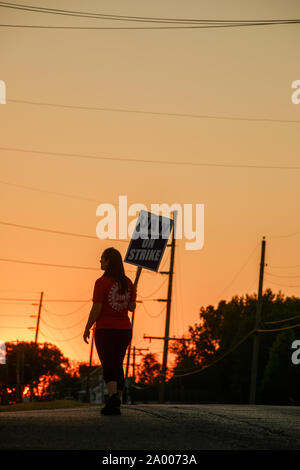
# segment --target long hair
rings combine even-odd
[[[102,254],[103,258],[108,259],[108,265],[104,273],[104,276],[108,276],[117,279],[119,287],[119,293],[124,294],[128,291],[128,287],[127,276],[125,275],[123,263],[121,255],[119,251],[112,247],[104,250]]]

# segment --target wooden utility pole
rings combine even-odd
[[[24,349],[23,344],[17,341],[17,344],[15,349],[16,351],[16,398],[17,402],[22,402],[23,397],[22,392],[23,392],[24,374]]]
[[[128,379],[129,365],[131,350],[131,345],[133,337],[133,330],[134,322],[135,308],[132,313],[131,321],[132,329],[132,337],[129,344],[128,348],[127,357],[126,369],[125,376],[125,385],[122,396],[122,403],[126,403],[127,398],[126,381],[127,377]],[[138,266],[137,268],[135,280],[133,285],[135,289],[137,289],[137,285],[142,271],[142,267]]]
[[[149,348],[136,348],[134,345],[133,350],[133,363],[131,364],[132,366],[132,383],[130,387],[130,390],[127,390],[130,396],[130,403],[133,404],[134,402],[134,391],[135,385],[134,387],[135,379],[135,372],[136,364],[135,360],[137,356],[145,356],[140,351],[149,351]],[[128,396],[126,396],[127,401],[128,400]],[[139,352],[137,353],[138,350]]]
[[[168,341],[174,340],[181,341],[192,341],[192,339],[190,338],[180,337],[182,338],[171,337],[167,337]],[[163,340],[167,339],[164,337],[158,337],[148,336],[144,335],[143,338],[146,339],[150,339],[150,343],[151,341],[151,339],[158,339]]]
[[[39,306],[37,321],[36,327],[35,338],[35,344],[37,344],[39,330],[39,326],[40,320],[41,312],[43,297],[43,292],[41,292]]]
[[[136,362],[135,360],[137,356],[143,356],[145,355],[140,352],[143,351],[149,351],[149,348],[138,348],[134,346],[133,349],[133,357],[132,368],[132,372],[133,382],[135,382],[135,372]]]
[[[20,351],[19,344],[17,344],[16,349],[16,401],[18,402],[22,401],[20,399]]]
[[[177,211],[172,211],[173,219],[173,228],[172,241],[171,245],[166,246],[171,246],[172,250],[171,253],[171,257],[169,275],[169,283],[168,292],[167,307],[166,328],[165,337],[168,337],[169,332],[170,316],[171,303],[172,289],[173,269],[174,263],[175,237],[175,226]],[[165,375],[167,361],[168,345],[168,340],[164,344],[163,369],[163,374]],[[130,356],[131,342],[130,343],[128,349],[127,361],[126,370],[126,378],[128,377],[129,361]],[[136,277],[134,284],[136,288],[138,281],[140,276],[142,268],[138,266],[137,270]],[[132,319],[132,328],[133,326],[134,316],[134,312],[133,310]],[[127,398],[123,395],[123,403],[125,403]]]
[[[137,364],[136,363],[136,357],[139,356],[144,356],[144,354],[139,351],[149,351],[149,348],[138,348],[134,346],[132,349],[132,353],[133,359],[132,363],[129,363],[129,366],[132,366],[132,377],[135,378],[135,369]],[[139,368],[139,365],[138,366]]]
[[[254,334],[253,346],[252,361],[251,375],[250,394],[250,404],[255,404],[256,400],[256,393],[257,371],[258,367],[259,345],[259,333],[256,331]],[[261,255],[260,270],[258,292],[258,297],[257,304],[256,313],[255,330],[259,329],[261,325],[262,297],[263,281],[264,268],[265,264],[265,238],[264,236],[262,242]]]
[[[167,364],[168,348],[168,344],[170,340],[191,340],[184,338],[170,338],[169,335],[170,318],[171,308],[172,290],[172,286],[174,270],[175,248],[175,232],[177,211],[172,212],[174,221],[171,244],[167,245],[171,247],[170,266],[169,271],[165,272],[159,272],[162,274],[166,274],[169,276],[168,289],[168,294],[167,299],[156,299],[159,301],[166,301],[167,303],[166,319],[165,328],[165,333],[164,337],[156,337],[144,336],[144,338],[155,339],[163,339],[164,341],[163,361],[162,365],[161,374],[162,379],[161,380],[159,392],[159,402],[162,403],[164,402],[164,396]]]
[[[95,334],[95,325],[94,323],[92,334],[90,350],[89,364],[88,375],[87,373],[86,391],[86,400],[89,401],[89,397],[90,379],[90,375],[92,363],[93,349]]]
[[[93,329],[91,341],[90,354],[89,363],[89,367],[91,367],[92,363],[93,350],[95,335],[95,326],[96,326],[94,323]]]
[[[192,338],[188,338],[180,337],[182,338],[170,337],[158,337],[148,336],[145,335],[143,336],[145,339],[149,339],[151,343],[151,339],[156,339],[163,340],[166,342],[165,343],[173,340],[180,341],[192,341]],[[165,373],[162,377],[162,371],[161,374],[163,382],[162,381],[160,385],[159,400],[160,403],[164,403],[164,397],[165,377],[166,374]],[[163,383],[163,387],[162,385]]]
[[[168,294],[167,301],[167,307],[165,328],[164,343],[163,359],[162,368],[161,375],[162,373],[161,379],[162,378],[160,386],[159,397],[159,402],[162,403],[164,402],[164,394],[166,374],[167,364],[168,349],[169,333],[170,320],[171,306],[172,290],[173,272],[174,268],[175,246],[175,234],[176,214],[176,210],[173,214],[173,221],[174,219],[171,245],[166,245],[171,247],[170,265],[169,272]]]
[[[126,378],[128,377],[129,365],[130,356],[131,352],[131,347],[132,337],[130,343],[128,347],[127,358],[126,370],[125,377]],[[134,283],[134,288],[136,289],[142,271],[142,267],[138,266],[137,268],[136,275]],[[132,325],[132,334],[133,332],[134,320],[135,308],[132,313],[131,323]]]
[[[133,382],[135,382],[135,356],[136,354],[135,349],[135,345],[133,348]]]

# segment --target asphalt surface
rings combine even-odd
[[[135,405],[121,405],[121,416],[104,416],[99,412],[103,405],[94,405],[80,408],[49,410],[6,412],[0,412],[0,449],[15,450],[162,450],[300,450],[300,407],[245,405],[238,405],[139,404]]]

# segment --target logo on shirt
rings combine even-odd
[[[110,307],[116,310],[120,311],[126,309],[127,309],[129,300],[130,298],[130,293],[128,288],[128,291],[124,294],[120,294],[119,292],[119,288],[117,280],[112,286],[109,291],[108,294],[108,303]]]

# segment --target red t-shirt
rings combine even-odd
[[[131,280],[127,277],[128,287],[128,291],[124,294],[120,294],[118,291],[118,282],[115,278],[102,275],[104,276],[97,279],[95,283],[92,302],[102,303],[102,309],[99,317],[96,323],[96,329],[103,328],[126,329],[131,329],[132,327],[128,314],[128,306],[130,302],[135,302],[136,298],[136,290]]]

